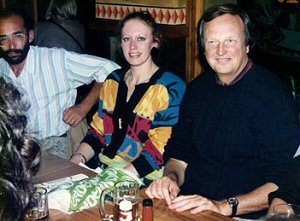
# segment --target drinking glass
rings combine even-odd
[[[103,190],[100,197],[100,209],[102,220],[109,220],[134,221],[138,220],[138,203],[139,201],[138,196],[139,186],[136,182],[130,181],[122,181],[115,184],[112,190],[108,188]],[[108,213],[109,209],[106,207],[109,202],[113,205],[109,207],[113,210],[112,214]]]
[[[293,204],[280,204],[275,206],[271,215],[268,219],[268,221],[300,221],[300,206]]]
[[[41,220],[46,217],[48,216],[48,206],[47,189],[42,187],[36,187],[35,190],[34,195],[31,200],[29,204],[29,208],[25,215],[25,221],[30,221]]]

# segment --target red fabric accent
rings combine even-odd
[[[89,132],[92,134],[96,135],[102,144],[105,144],[106,142],[105,137],[100,134],[93,128],[91,128]]]
[[[103,119],[102,117],[105,126],[104,129],[104,133],[107,134],[112,134],[114,130],[114,125],[112,116],[112,112],[110,113],[103,113]]]
[[[153,158],[157,163],[160,166],[162,166],[164,162],[162,155],[156,148],[151,141],[152,140],[147,140],[145,143],[145,147],[143,148],[143,152],[148,152]]]

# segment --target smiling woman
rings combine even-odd
[[[71,162],[80,163],[82,159],[81,154],[88,160],[95,156],[101,167],[111,166],[122,167],[140,176],[149,180],[153,180],[162,175],[162,168],[163,162],[162,155],[166,144],[171,134],[173,126],[177,123],[179,111],[179,106],[185,90],[185,84],[181,79],[171,72],[161,69],[154,61],[152,53],[159,48],[161,36],[157,24],[149,12],[135,12],[126,16],[119,24],[119,37],[121,49],[129,67],[125,67],[120,70],[113,72],[106,80],[103,85],[100,95],[100,99],[98,111],[94,116],[91,129],[78,148],[77,154],[72,157]]]

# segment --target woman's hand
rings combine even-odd
[[[94,150],[92,148],[89,144],[83,142],[83,143],[80,144],[76,152],[71,156],[70,161],[77,164],[82,163],[87,163],[95,154]]]

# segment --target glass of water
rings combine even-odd
[[[269,216],[268,221],[300,221],[300,207],[299,205],[291,204],[280,204],[275,206],[270,217]]]

